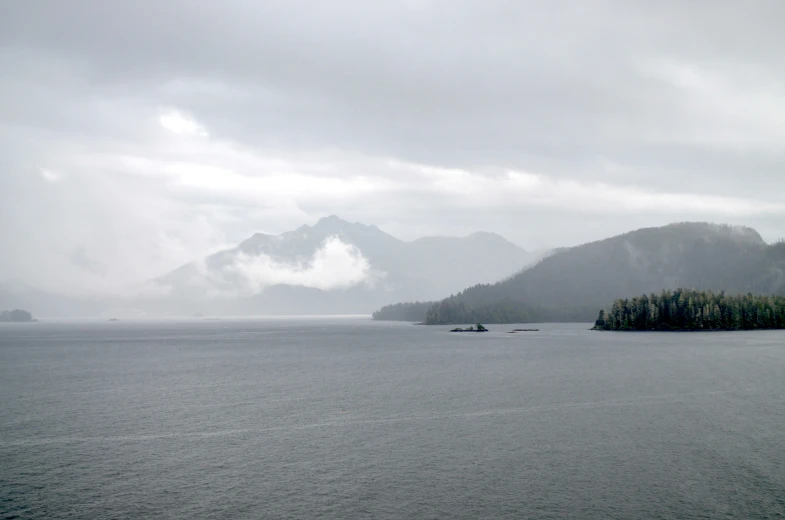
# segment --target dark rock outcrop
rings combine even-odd
[[[488,329],[478,322],[474,327],[470,326],[470,327],[464,329],[460,328],[451,329],[450,332],[488,332]]]

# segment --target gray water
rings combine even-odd
[[[606,333],[586,331],[587,325],[541,325],[541,332],[506,334],[514,326],[493,326],[488,334],[450,334],[443,328],[355,319],[325,319],[9,324],[0,327],[0,518],[582,518],[785,518],[785,331],[734,333]]]

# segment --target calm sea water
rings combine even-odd
[[[321,319],[5,324],[0,329],[0,518],[407,518],[619,518],[785,518],[785,332],[655,334],[589,332],[586,325],[541,325],[541,332],[506,334],[513,326],[494,326],[487,335],[450,334],[442,327],[325,318]]]

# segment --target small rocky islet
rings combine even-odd
[[[460,328],[451,329],[450,332],[488,332],[488,329],[478,322],[475,326],[471,326],[467,328]]]
[[[471,326],[467,328],[455,328],[450,330],[450,332],[486,332],[490,331],[486,327],[479,323],[478,322],[475,326]],[[526,329],[518,328],[508,332],[510,334],[522,332],[535,332],[540,330],[538,329]]]

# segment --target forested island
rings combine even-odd
[[[623,331],[693,331],[779,329],[785,328],[785,298],[778,296],[727,295],[723,292],[716,294],[710,291],[703,291],[679,289],[628,299],[617,299],[608,312],[601,310],[592,330]]]
[[[31,313],[27,311],[19,309],[15,309],[10,311],[7,310],[0,313],[0,322],[31,322],[35,321]]]

